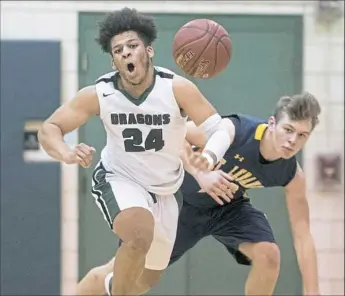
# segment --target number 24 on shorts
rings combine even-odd
[[[159,151],[164,147],[164,143],[162,129],[152,129],[147,136],[143,146],[143,136],[142,131],[136,128],[128,128],[123,130],[122,134],[124,139],[125,139],[124,143],[125,151],[128,152],[142,152],[148,150],[155,149],[155,151]]]

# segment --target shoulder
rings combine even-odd
[[[167,79],[172,80],[177,75],[174,72],[166,68],[158,66],[154,66],[157,77],[158,76],[163,79]]]
[[[183,96],[181,97],[186,98],[190,95],[194,95],[197,92],[199,92],[199,90],[197,86],[190,80],[182,76],[176,74],[173,76],[173,80],[172,82],[174,93],[178,96]]]
[[[267,123],[267,121],[260,118],[245,114],[239,113],[235,113],[237,114],[233,114],[222,116],[224,118],[229,118],[229,119],[234,121],[235,120],[239,121],[243,124],[248,125],[255,127],[262,123]]]
[[[285,190],[288,192],[304,191],[305,189],[306,183],[306,179],[305,174],[297,161],[295,161],[295,169],[293,173],[287,183],[286,182]]]
[[[281,174],[280,175],[282,179],[282,183],[283,187],[285,187],[289,186],[295,178],[303,177],[304,179],[304,174],[302,170],[299,165],[295,156],[291,157],[293,158],[282,160],[281,164],[280,169]]]
[[[257,126],[262,123],[267,123],[267,121],[260,118],[245,114],[239,113],[234,113],[236,114],[223,115],[222,118],[226,118],[232,121],[237,121],[243,123],[241,124],[249,125],[254,127]]]
[[[97,98],[97,93],[95,85],[89,85],[85,87],[80,89],[77,93],[76,98]]]
[[[73,99],[68,102],[69,106],[76,109],[80,110],[84,110],[88,112],[89,114],[93,114],[98,115],[99,113],[99,105],[97,93],[95,85],[90,85],[83,88],[78,91]]]
[[[117,71],[114,71],[104,74],[96,79],[95,84],[96,85],[103,82],[105,83],[109,83],[114,81],[115,75],[119,72]]]
[[[241,145],[247,141],[247,140],[252,139],[260,140],[267,126],[267,122],[265,120],[255,117],[249,115],[243,114],[237,113],[239,114],[234,114],[226,115],[222,116],[223,120],[226,121],[231,122],[234,127],[235,131],[235,138],[234,145]]]

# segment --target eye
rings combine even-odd
[[[122,46],[118,46],[120,47],[116,47],[113,52],[114,54],[118,54],[122,52]]]
[[[130,43],[129,48],[133,49],[137,47],[139,45],[135,44],[131,44]]]
[[[287,133],[291,133],[294,131],[290,128],[286,127],[284,129]]]
[[[306,135],[304,134],[299,134],[298,136],[301,138],[306,138]]]

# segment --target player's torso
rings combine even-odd
[[[107,143],[102,152],[102,160],[107,169],[131,178],[152,192],[163,195],[165,189],[176,187],[175,183],[181,183],[183,172],[181,165],[180,152],[185,136],[186,128],[186,118],[181,115],[180,109],[175,99],[172,88],[173,73],[165,69],[157,67],[154,82],[139,99],[133,98],[125,92],[118,90],[116,85],[117,73],[109,73],[98,80],[96,86],[101,108],[100,116],[107,133]]]
[[[235,142],[226,153],[215,169],[220,169],[232,176],[234,180],[233,181],[238,187],[234,197],[235,199],[246,198],[246,190],[265,187],[285,186],[286,181],[293,168],[293,163],[295,159],[288,160],[280,159],[272,162],[268,162],[264,160],[260,153],[260,141],[267,126],[266,123],[250,119],[245,127],[241,132],[243,138],[237,146]],[[217,204],[208,196],[202,193],[198,184],[193,177],[186,173],[185,179],[182,188],[186,200],[191,203],[201,206],[216,206]],[[195,192],[199,192],[200,198],[195,198]]]

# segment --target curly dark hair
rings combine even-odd
[[[318,117],[321,112],[321,108],[316,98],[312,94],[305,92],[300,94],[296,94],[292,96],[285,96],[281,97],[276,106],[274,112],[274,116],[278,122],[280,120],[284,113],[288,114],[289,118],[292,120],[306,120],[311,119],[312,125],[312,129],[320,122]]]
[[[99,35],[96,40],[100,45],[103,51],[111,54],[111,48],[110,46],[112,38],[117,35],[127,31],[135,31],[139,36],[146,46],[151,45],[157,37],[157,29],[153,18],[138,12],[136,9],[131,9],[126,7],[121,10],[115,11],[107,15],[104,20],[99,23]]]

